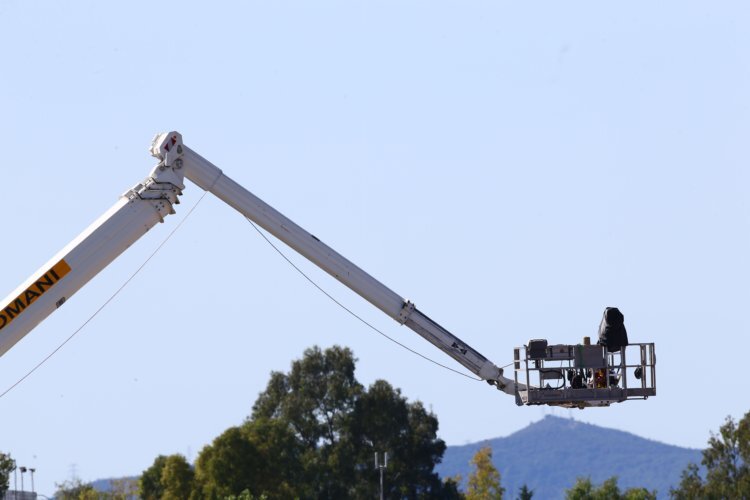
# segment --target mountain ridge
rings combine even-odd
[[[494,438],[458,446],[448,446],[442,461],[435,469],[443,477],[462,476],[464,489],[472,468],[468,463],[479,448],[489,446],[493,451],[493,463],[501,475],[501,482],[509,498],[515,498],[521,486],[525,484],[533,491],[535,498],[564,498],[565,490],[573,486],[577,478],[589,477],[595,485],[616,475],[621,491],[634,486],[657,491],[658,498],[667,498],[670,488],[679,484],[681,473],[689,462],[701,464],[701,450],[680,447],[641,437],[631,433],[565,418],[549,415],[506,437]]]

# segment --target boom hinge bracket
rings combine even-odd
[[[404,303],[396,318],[395,318],[398,323],[402,325],[407,321],[416,308],[413,302],[408,300],[404,302]]]

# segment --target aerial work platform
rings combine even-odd
[[[645,399],[656,394],[655,352],[653,343],[638,343],[621,346],[617,352],[609,352],[604,345],[590,345],[587,338],[582,345],[549,345],[543,340],[530,340],[528,344],[514,350],[515,383],[519,389],[516,396],[518,405],[547,405],[571,408],[602,407],[632,399]]]

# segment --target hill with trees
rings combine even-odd
[[[577,478],[590,478],[593,483],[599,484],[616,475],[618,484],[624,488],[639,487],[657,491],[659,498],[668,498],[670,488],[679,485],[682,472],[690,462],[701,464],[701,451],[673,446],[642,438],[626,432],[601,427],[565,418],[549,416],[509,436],[460,446],[449,446],[436,470],[443,477],[451,477],[459,474],[465,479],[471,471],[469,463],[478,450],[488,446],[492,451],[493,463],[500,473],[502,484],[513,498],[523,485],[534,491],[534,498],[564,498],[566,489],[572,488]]]

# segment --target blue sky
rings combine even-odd
[[[77,337],[20,386],[0,400],[0,449],[36,470],[37,490],[48,495],[75,470],[84,480],[139,473],[159,454],[182,453],[192,458],[220,432],[244,420],[272,370],[284,370],[310,346],[348,345],[359,358],[358,376],[365,385],[383,377],[439,415],[441,437],[453,445],[506,435],[551,412],[682,446],[701,447],[728,414],[738,418],[750,409],[744,386],[750,210],[747,193],[750,120],[749,8],[742,2],[579,3],[443,2],[129,2],[27,2],[0,0],[0,166],[3,176],[0,296],[13,289],[148,173],[153,163],[146,151],[155,132],[179,129],[186,143],[229,175],[396,291],[501,366],[512,360],[512,348],[536,337],[569,344],[595,333],[603,307],[616,305],[624,312],[631,340],[657,342],[659,396],[606,409],[580,411],[516,408],[512,398],[434,366],[371,333],[305,282],[231,209],[209,195],[140,275]],[[156,228],[0,360],[0,390],[10,385],[64,340],[121,285],[200,198],[199,188],[188,186],[179,213]],[[315,280],[363,317],[420,352],[451,364],[441,353],[302,260],[293,257]]]

